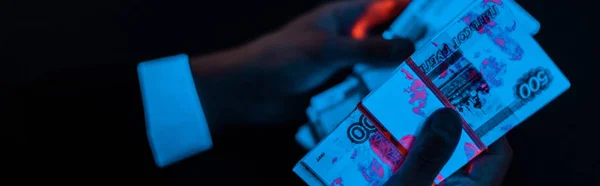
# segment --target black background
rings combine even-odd
[[[94,183],[100,182],[196,185],[220,184],[276,184],[293,185],[302,183],[290,170],[304,153],[294,140],[295,129],[307,119],[299,117],[297,123],[283,124],[279,127],[259,128],[230,126],[222,136],[215,136],[215,149],[163,169],[155,168],[146,138],[136,70],[137,62],[179,53],[204,54],[241,44],[274,29],[322,2],[315,1],[242,1],[126,0],[119,1],[0,1],[0,24],[2,65],[3,103],[2,135],[8,139],[2,154],[12,158],[5,158],[9,174],[27,175],[18,179],[22,181],[69,182]],[[518,2],[541,22],[541,30],[536,38],[572,83],[571,89],[511,132],[508,136],[515,154],[504,185],[600,185],[600,159],[598,131],[596,91],[597,85],[598,40],[594,29],[597,25],[596,13],[590,1],[576,0],[562,1],[522,0]]]

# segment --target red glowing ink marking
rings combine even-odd
[[[403,157],[393,144],[388,141],[381,133],[378,132],[371,136],[369,140],[370,146],[372,150],[383,162],[385,164],[392,168],[392,171],[395,172],[399,169],[403,159]]]
[[[439,182],[443,181],[444,179],[444,177],[440,174],[438,174],[435,179]]]
[[[332,181],[333,182],[329,185],[332,186],[343,186],[342,180],[341,176],[340,178],[338,178]]]
[[[469,160],[469,161],[475,157],[476,155],[480,153],[480,151],[474,144],[467,142],[466,143],[464,148],[466,156]]]
[[[332,164],[336,163],[338,159],[337,157],[332,160]]]
[[[350,158],[353,159],[355,159],[357,155],[357,151],[356,148]]]
[[[399,140],[400,144],[402,144],[406,149],[410,149],[415,140],[415,136],[413,135],[407,134],[409,135],[406,135]]]
[[[414,106],[412,110],[415,114],[425,117],[425,112],[421,109],[425,107],[427,103],[426,104],[427,96],[427,91],[426,86],[421,80],[417,79],[416,79],[406,70],[401,68],[401,72],[403,72],[408,80],[412,80],[412,82],[411,86],[407,89],[405,89],[405,92],[410,93],[411,100],[410,98],[409,103],[410,104]],[[415,107],[415,103],[417,104]]]
[[[362,16],[359,17],[351,30],[351,34],[354,39],[365,39],[369,30],[375,26],[383,23],[389,20],[394,18],[403,11],[406,6],[410,3],[410,0],[378,0],[380,1],[375,1],[370,4],[365,11]]]
[[[432,42],[432,44],[436,47],[438,47],[438,44],[436,42]]]

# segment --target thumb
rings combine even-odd
[[[349,63],[348,66],[356,63],[385,64],[393,64],[397,65],[411,55],[415,50],[414,44],[410,40],[404,39],[394,39],[388,40],[381,38],[370,38],[359,40],[344,38],[338,38],[332,53],[332,57],[343,63]]]
[[[436,111],[427,119],[405,161],[401,166],[399,171],[388,181],[388,185],[430,186],[437,175],[452,155],[459,141],[462,128],[460,117],[456,111],[448,108],[444,108]]]
[[[411,0],[353,0],[351,1],[343,1],[332,4],[328,7],[334,21],[336,26],[344,35],[349,34],[356,39],[362,39],[366,38],[368,32],[374,27],[391,20],[400,14]]]

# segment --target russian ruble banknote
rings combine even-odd
[[[409,5],[393,23],[388,30],[383,33],[383,38],[390,39],[395,37],[408,38],[413,40],[418,48],[428,41],[453,19],[457,15],[469,5],[474,0],[413,0]],[[519,25],[519,29],[523,30],[531,35],[535,35],[540,29],[540,23],[531,15],[513,0],[502,0],[502,3],[511,8],[517,18]]]
[[[296,138],[301,145],[307,149],[311,149],[317,142],[334,129],[355,106],[371,90],[375,89],[389,78],[395,67],[379,67],[366,64],[357,64],[354,68],[354,74],[343,82],[313,97],[307,111],[309,122],[298,130]],[[397,19],[391,24],[390,28],[383,33],[383,38],[390,39],[397,37],[404,38],[409,38],[414,41],[417,46],[421,46],[448,23],[474,0],[413,0]],[[502,2],[509,6],[520,24],[519,28],[532,35],[536,34],[540,28],[539,22],[513,0],[505,0]]]
[[[501,0],[474,0],[437,34],[394,70],[390,78],[366,96],[350,114],[294,167],[294,171],[310,185],[381,185],[399,168],[410,146],[422,124],[430,113],[442,107],[448,107],[456,109],[465,121],[460,141],[452,156],[433,182],[437,184],[465,165],[488,146],[564,92],[570,87],[570,83],[526,29],[520,29],[521,25],[511,6]]]

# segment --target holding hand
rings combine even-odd
[[[409,186],[430,186],[435,178],[443,167],[451,157],[460,139],[462,126],[459,114],[451,109],[445,108],[436,111],[428,118],[416,139],[405,161],[401,166],[397,173],[389,179],[386,185]],[[501,185],[502,181],[510,163],[512,156],[512,151],[505,137],[501,139],[489,146],[487,151],[482,153],[461,170],[458,171],[446,179],[439,185],[444,186],[460,186],[464,185],[475,186],[488,186]]]
[[[328,4],[301,16],[281,29],[240,47],[211,55],[191,58],[191,66],[197,78],[199,93],[211,130],[215,130],[226,123],[278,123],[287,122],[304,114],[311,96],[307,94],[328,79],[337,71],[357,63],[386,64],[399,64],[414,51],[414,45],[408,40],[401,39],[385,40],[380,37],[369,38],[360,33],[352,33],[352,28],[375,0],[354,0]],[[450,109],[439,109],[428,118],[408,156],[398,172],[385,184],[390,185],[420,185],[429,186],[453,153],[460,138],[462,127],[458,113]],[[512,153],[505,139],[501,139],[474,160],[471,165],[446,179],[441,185],[500,185],[508,166]],[[353,39],[350,34],[359,35],[361,39]]]
[[[207,118],[211,124],[222,123],[281,123],[305,114],[311,95],[306,95],[312,90],[331,77],[336,71],[360,62],[375,64],[398,64],[410,55],[414,50],[414,46],[410,41],[401,39],[391,40],[385,40],[381,37],[367,38],[359,40],[350,37],[352,27],[373,1],[367,0],[333,2],[301,16],[281,29],[243,46],[220,53],[191,59],[191,66],[197,77],[199,92],[204,107],[207,113]]]

